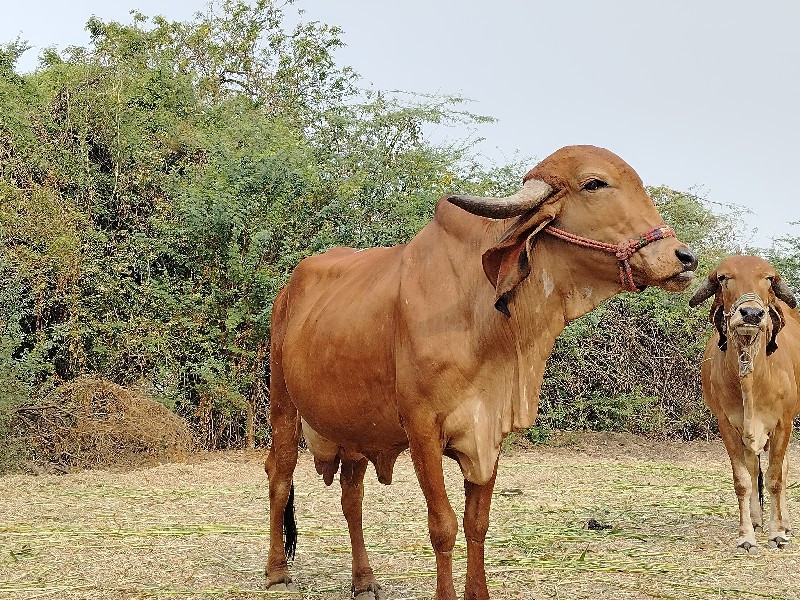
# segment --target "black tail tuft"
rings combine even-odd
[[[283,524],[285,542],[284,546],[287,559],[293,560],[295,556],[298,536],[297,525],[294,507],[294,485],[292,482],[288,500],[284,511]]]
[[[762,457],[758,456],[758,492],[759,504],[763,511],[764,505],[764,492],[763,488],[764,484],[764,476],[763,472],[761,468],[761,458]]]

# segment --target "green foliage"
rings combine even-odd
[[[20,380],[11,360],[9,343],[5,342],[0,348],[0,446],[2,450],[0,454],[0,474],[15,468],[19,462],[26,457],[26,450],[23,444],[14,436],[13,425],[15,410],[24,403],[31,399],[33,391]]]
[[[529,163],[487,168],[470,153],[468,144],[435,147],[425,139],[426,126],[489,120],[462,110],[460,98],[367,93],[359,90],[356,73],[335,63],[333,52],[343,44],[339,28],[304,21],[287,31],[282,8],[272,0],[224,0],[188,23],[134,14],[130,24],[89,19],[90,46],[43,52],[38,72],[19,76],[13,66],[27,45],[19,40],[0,47],[0,383],[1,413],[8,416],[19,403],[45,395],[52,387],[86,373],[144,389],[191,420],[199,437],[207,447],[234,446],[267,439],[264,414],[268,405],[269,317],[273,298],[300,259],[335,245],[362,247],[405,243],[430,219],[436,199],[451,191],[497,196],[516,188]],[[543,385],[541,426],[605,428],[668,432],[688,437],[706,433],[710,426],[699,397],[697,366],[707,330],[704,313],[687,308],[686,297],[649,290],[641,295],[622,295],[569,326],[557,343]],[[649,190],[668,223],[701,253],[701,272],[736,247],[737,212],[712,212],[703,198],[662,187]],[[787,262],[799,244],[788,240]],[[530,439],[547,437],[539,428]]]
[[[526,433],[528,440],[535,445],[547,445],[551,437],[552,429],[538,425],[534,425],[527,430]]]
[[[16,62],[22,54],[31,47],[26,43],[18,38],[14,41],[3,44],[0,44],[0,78],[12,80],[19,79],[14,70]]]
[[[339,28],[303,21],[287,32],[282,11],[272,0],[225,0],[191,22],[175,23],[135,14],[130,24],[89,19],[90,47],[44,52],[38,72],[20,77],[12,67],[26,45],[18,41],[0,50],[0,225],[2,229],[0,339],[6,363],[28,396],[85,373],[143,387],[193,421],[199,437],[209,447],[241,444],[251,422],[263,424],[267,404],[269,319],[272,300],[299,259],[338,244],[358,247],[407,242],[431,216],[435,200],[447,191],[509,186],[510,169],[487,170],[469,157],[464,147],[433,147],[423,138],[425,124],[482,120],[458,110],[458,99],[361,95],[354,72],[336,65],[331,52],[342,45]],[[256,428],[253,439],[263,439],[268,432]]]
[[[771,262],[781,276],[795,292],[800,288],[800,236],[790,235],[786,235],[776,240],[766,254],[766,258]],[[795,222],[791,224],[797,226],[799,223]]]

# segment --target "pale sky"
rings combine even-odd
[[[476,150],[500,163],[517,155],[541,159],[565,144],[592,144],[609,148],[630,163],[650,186],[663,184],[681,190],[697,187],[710,201],[742,205],[751,208],[750,224],[759,229],[751,242],[765,247],[773,237],[800,231],[788,222],[800,220],[800,192],[793,186],[800,163],[800,40],[800,3],[789,0],[675,0],[657,3],[638,0],[562,0],[555,2],[526,2],[519,0],[409,0],[386,2],[371,0],[300,0],[295,6],[305,10],[305,18],[342,26],[347,47],[336,53],[338,64],[351,66],[363,76],[363,85],[375,89],[463,95],[474,101],[465,108],[500,120],[480,127],[477,134],[486,139]],[[18,34],[35,46],[20,62],[21,71],[34,70],[38,53],[46,46],[85,45],[89,38],[83,27],[89,16],[127,21],[130,8],[180,21],[207,7],[206,0],[153,1],[45,0],[28,3],[0,0],[0,41],[12,41]],[[433,135],[460,138],[468,134],[459,130],[440,130]]]

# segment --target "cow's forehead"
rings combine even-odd
[[[607,149],[588,145],[576,145],[563,147],[544,159],[526,175],[524,179],[539,178],[547,181],[557,178],[565,183],[569,183],[583,178],[588,175],[607,176],[622,179],[630,179],[635,183],[642,184],[641,180],[633,168],[621,158]]]
[[[774,269],[770,263],[761,257],[753,256],[732,256],[722,261],[717,269],[717,273],[728,276],[743,278],[747,277],[762,278],[775,273]]]

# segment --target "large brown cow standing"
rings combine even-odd
[[[267,566],[268,585],[273,589],[292,588],[286,557],[294,551],[293,509],[290,496],[301,428],[318,470],[328,485],[341,468],[342,506],[351,537],[353,592],[361,600],[384,597],[369,565],[362,532],[362,482],[369,461],[374,464],[380,482],[390,484],[395,458],[408,447],[428,508],[428,524],[437,564],[437,600],[453,600],[452,555],[458,524],[444,487],[442,455],[455,459],[464,473],[466,497],[464,527],[467,543],[466,599],[488,599],[484,568],[484,542],[501,441],[509,432],[529,427],[535,419],[546,360],[566,323],[584,314],[623,289],[637,290],[652,284],[674,292],[687,288],[693,277],[697,259],[663,223],[635,171],[612,152],[591,146],[572,146],[556,151],[525,176],[522,190],[508,198],[444,197],[437,205],[434,218],[408,245],[359,251],[340,247],[302,261],[275,302],[272,318],[270,398],[273,440],[265,466],[270,486],[270,548]]]

